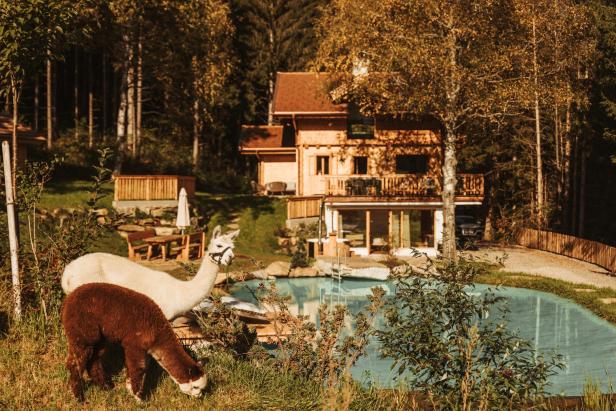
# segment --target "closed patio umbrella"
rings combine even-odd
[[[176,226],[182,230],[182,234],[184,231],[184,229],[190,226],[190,213],[188,205],[187,194],[185,189],[182,187],[179,195],[178,210],[176,220]]]

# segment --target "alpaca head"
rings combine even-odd
[[[195,365],[189,370],[189,374],[196,377],[196,378],[185,383],[178,383],[180,390],[185,394],[195,397],[199,397],[202,395],[203,391],[207,385],[207,378],[205,374],[199,366]]]
[[[233,231],[226,234],[222,234],[221,226],[216,226],[212,234],[211,240],[208,246],[207,253],[212,260],[217,264],[222,265],[229,265],[234,257],[233,248],[234,250],[234,241],[239,234],[239,230]]]

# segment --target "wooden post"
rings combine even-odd
[[[13,183],[11,172],[11,166],[9,145],[7,141],[2,142],[2,155],[4,168],[5,186],[7,214],[9,235],[9,241],[11,265],[14,305],[14,313],[17,320],[21,320],[21,305],[20,284],[18,258],[18,247],[16,222],[14,206]]]
[[[366,210],[366,243],[367,253],[370,254],[371,250],[370,225],[371,214],[370,210]]]

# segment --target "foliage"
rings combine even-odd
[[[368,297],[370,304],[366,310],[356,315],[353,319],[356,325],[355,332],[351,335],[343,335],[345,320],[349,314],[346,306],[338,305],[332,308],[323,303],[319,309],[319,320],[320,328],[318,334],[315,325],[301,316],[297,317],[291,314],[288,305],[290,297],[279,295],[274,282],[267,285],[261,284],[256,293],[259,303],[273,313],[272,323],[276,332],[271,342],[277,348],[275,364],[283,373],[290,373],[325,384],[326,391],[335,391],[348,383],[350,369],[365,352],[379,310],[383,304],[384,289],[378,287],[372,288],[372,295]]]
[[[409,384],[411,389],[417,389],[455,409],[496,409],[518,407],[543,395],[547,378],[562,366],[559,356],[543,357],[534,351],[532,345],[506,328],[506,309],[502,300],[490,291],[481,296],[472,295],[472,282],[481,271],[481,267],[468,261],[462,260],[457,263],[447,261],[429,265],[423,275],[412,269],[396,276],[396,291],[394,296],[385,306],[385,329],[376,332],[382,347],[382,355],[393,359],[398,372]]]
[[[310,265],[307,253],[306,244],[306,238],[303,236],[298,236],[297,243],[295,251],[291,255],[291,268],[302,267],[307,267]]]
[[[106,229],[104,225],[99,224],[94,213],[87,211],[76,212],[54,220],[48,216],[44,218],[38,212],[39,204],[46,185],[50,180],[57,161],[49,163],[27,163],[24,169],[17,174],[18,206],[21,212],[20,219],[25,227],[22,228],[22,245],[19,257],[22,274],[22,297],[27,305],[26,312],[38,312],[44,330],[48,325],[57,326],[63,293],[60,287],[60,279],[66,264],[87,252],[92,245],[99,239]],[[95,167],[96,174],[93,180],[88,201],[91,208],[101,198],[101,188],[109,177],[109,170],[104,166],[110,154],[108,150],[101,150],[99,164]]]

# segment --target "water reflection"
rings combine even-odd
[[[601,382],[604,391],[608,389],[609,381],[605,374],[616,377],[616,328],[578,305],[550,294],[525,289],[503,288],[496,292],[507,299],[510,312],[508,316],[510,329],[519,331],[520,335],[533,343],[538,352],[549,352],[555,350],[562,355],[566,365],[559,374],[551,378],[550,392],[577,395],[582,393],[585,380],[589,377]],[[378,281],[362,280],[344,280],[340,282],[329,278],[303,278],[299,279],[278,279],[276,283],[280,294],[291,296],[290,311],[296,315],[305,315],[318,326],[318,308],[321,303],[345,305],[355,314],[368,304],[366,297],[373,286],[382,286],[390,296],[394,290],[391,284]],[[374,340],[369,347],[368,354],[357,363],[353,370],[354,378],[361,380],[368,380],[380,386],[391,386],[394,382],[395,372],[389,369],[392,361],[378,358],[378,344]],[[247,287],[256,288],[260,281],[250,281],[239,285],[233,291],[233,295],[243,300],[257,303]],[[474,292],[483,292],[489,287],[477,284]],[[348,320],[344,327],[351,333],[353,324]]]

